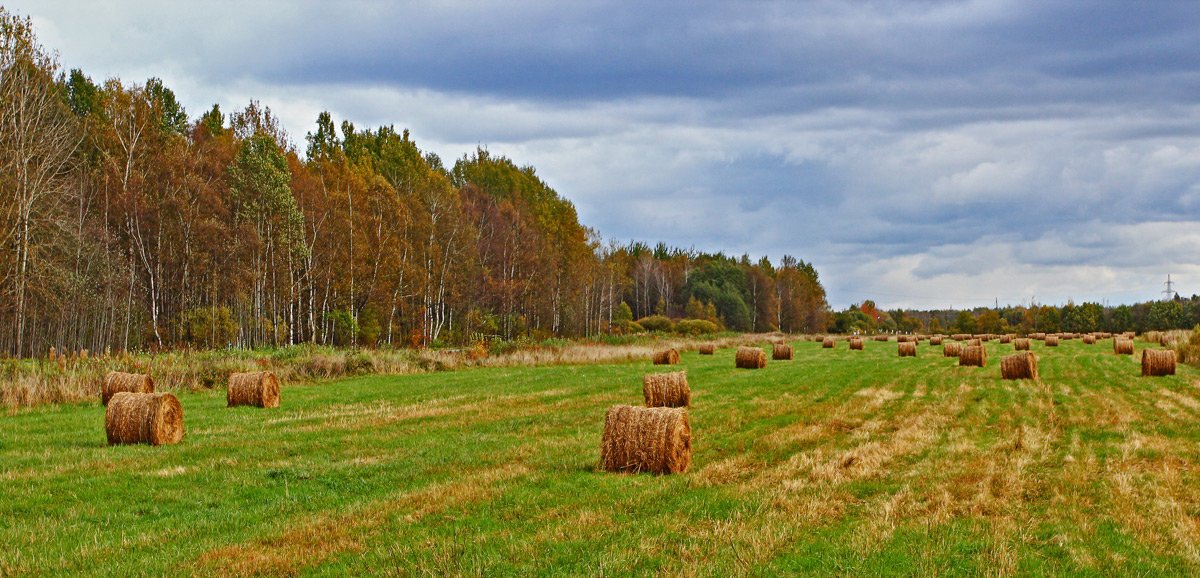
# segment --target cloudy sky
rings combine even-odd
[[[581,221],[607,237],[778,259],[786,253],[816,264],[835,308],[870,299],[886,307],[964,307],[999,303],[1135,302],[1158,298],[1169,273],[1184,296],[1200,290],[1200,2],[985,0],[957,2],[930,0],[747,2],[695,0],[672,2],[515,1],[511,2],[140,2],[8,0],[7,9],[31,17],[43,45],[58,51],[63,67],[81,69],[98,81],[115,76],[129,84],[160,76],[195,117],[216,103],[229,112],[257,98],[280,116],[299,149],[322,109],[362,127],[389,124],[410,129],[419,146],[452,161],[479,146],[535,167],[541,177],[577,206]]]

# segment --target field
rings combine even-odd
[[[1113,355],[1110,339],[1091,346],[1072,339],[1053,349],[1035,341],[1041,380],[1002,381],[998,361],[1012,346],[990,342],[987,368],[964,368],[924,342],[917,358],[897,358],[896,343],[867,342],[865,351],[822,350],[817,342],[795,341],[794,361],[770,361],[764,370],[734,370],[732,348],[708,357],[685,351],[677,368],[687,370],[692,389],[693,464],[687,473],[670,476],[608,474],[597,469],[604,412],[615,403],[641,403],[641,376],[664,368],[646,362],[472,369],[412,375],[372,376],[285,387],[280,409],[226,408],[223,389],[181,393],[187,432],[181,445],[106,447],[103,407],[94,402],[36,407],[0,419],[0,575],[38,574],[351,575],[641,574],[728,575],[798,573],[848,575],[1200,574],[1200,414],[1197,370],[1182,364],[1174,377],[1140,378],[1140,341],[1134,357]]]

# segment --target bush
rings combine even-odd
[[[636,320],[636,324],[641,326],[646,330],[653,331],[668,332],[673,330],[675,324],[668,318],[662,315],[653,315]]]
[[[185,340],[192,345],[211,349],[227,347],[232,344],[237,337],[239,328],[228,307],[206,307],[191,309],[182,316],[181,322]]]
[[[694,336],[696,335],[716,333],[721,330],[716,324],[708,320],[696,319],[686,319],[678,322],[675,327],[675,332],[684,335]]]
[[[645,328],[636,322],[625,320],[627,321],[622,321],[614,320],[610,326],[610,333],[614,335],[631,335],[646,332]]]

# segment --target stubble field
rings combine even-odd
[[[0,574],[319,575],[675,574],[716,576],[778,573],[967,575],[1200,573],[1200,374],[1183,364],[1174,377],[1139,377],[1140,341],[1133,357],[1113,355],[1111,339],[1088,345],[1073,339],[1053,349],[1035,341],[1040,380],[1003,381],[998,359],[1013,347],[990,341],[986,368],[960,367],[937,346],[920,343],[917,358],[898,358],[896,342],[867,341],[865,351],[823,350],[819,342],[794,341],[795,360],[769,362],[763,370],[735,370],[733,348],[708,357],[685,351],[677,367],[640,363],[483,368],[415,375],[362,377],[284,388],[279,409],[226,408],[223,389],[181,394],[186,434],[180,445],[107,447],[99,402],[33,408],[0,419]],[[605,411],[615,403],[640,404],[643,374],[686,369],[692,392],[692,469],[672,476],[609,474],[597,469]]]

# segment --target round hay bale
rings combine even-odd
[[[999,337],[999,344],[1010,344],[1013,338],[1012,334],[1004,334]]]
[[[1016,351],[1029,351],[1031,347],[1031,343],[1029,338],[1016,338],[1011,341]]]
[[[850,337],[849,340],[849,349],[854,350],[864,350],[864,340],[860,337]]]
[[[278,380],[272,372],[268,371],[240,373],[231,374],[228,382],[227,393],[227,407],[243,405],[248,405],[263,408],[272,408],[280,406],[280,388]]]
[[[773,344],[772,359],[775,360],[793,360],[793,349],[791,345],[787,344]]]
[[[182,406],[173,393],[146,393],[118,392],[110,399],[105,415],[105,428],[109,445],[130,444],[168,445],[178,443],[184,435]]]
[[[962,350],[962,344],[957,342],[948,342],[943,345],[943,353],[944,357],[959,357]]]
[[[1132,339],[1120,338],[1114,339],[1114,353],[1120,355],[1132,355],[1134,352],[1134,343]]]
[[[680,360],[679,354],[676,349],[671,349],[657,352],[653,354],[653,365],[671,365],[678,364]]]
[[[659,474],[681,473],[687,470],[691,461],[691,429],[686,409],[661,407],[647,408],[624,405],[616,405],[609,410],[606,416],[601,448],[601,467],[607,472],[649,472]]]
[[[1007,380],[1028,379],[1038,379],[1037,358],[1032,352],[1027,351],[1022,353],[1018,353],[1002,357],[1001,362],[1001,368],[1002,378]]]
[[[765,352],[762,348],[754,347],[748,347],[742,346],[737,350],[735,363],[737,368],[754,369],[766,368],[766,356]]]
[[[1176,371],[1176,354],[1174,350],[1167,350],[1145,349],[1142,354],[1141,364],[1142,376],[1157,376],[1174,375]]]
[[[822,341],[822,348],[835,348],[836,344],[836,339],[830,336],[825,336]]]
[[[1094,345],[1096,342],[1096,336],[1089,334],[1083,336],[1082,340],[1084,344],[1090,345]]]
[[[904,357],[908,356],[915,357],[917,356],[917,342],[906,341],[898,344],[898,354],[900,357]]]
[[[958,357],[960,366],[969,366],[986,367],[986,349],[981,346],[964,346]]]
[[[646,374],[643,378],[643,391],[644,399],[646,407],[688,407],[690,403],[690,388],[685,371],[668,373]]]
[[[938,345],[942,345],[944,337],[941,335],[934,335],[929,338],[929,344],[934,346]]]
[[[1044,333],[1038,332],[1030,335],[1029,337],[1032,339],[1041,341],[1045,339],[1046,338],[1046,334]]]
[[[1057,347],[1059,344],[1059,337],[1056,335],[1046,335],[1044,338],[1044,342],[1047,347]]]
[[[966,341],[964,345],[967,346],[983,346],[983,338],[971,338]]]
[[[108,405],[112,397],[119,392],[154,393],[154,382],[148,374],[138,374],[114,371],[110,371],[106,376],[102,388],[102,401],[104,405]]]
[[[699,355],[714,355],[716,351],[716,346],[713,344],[703,344],[699,346]]]

